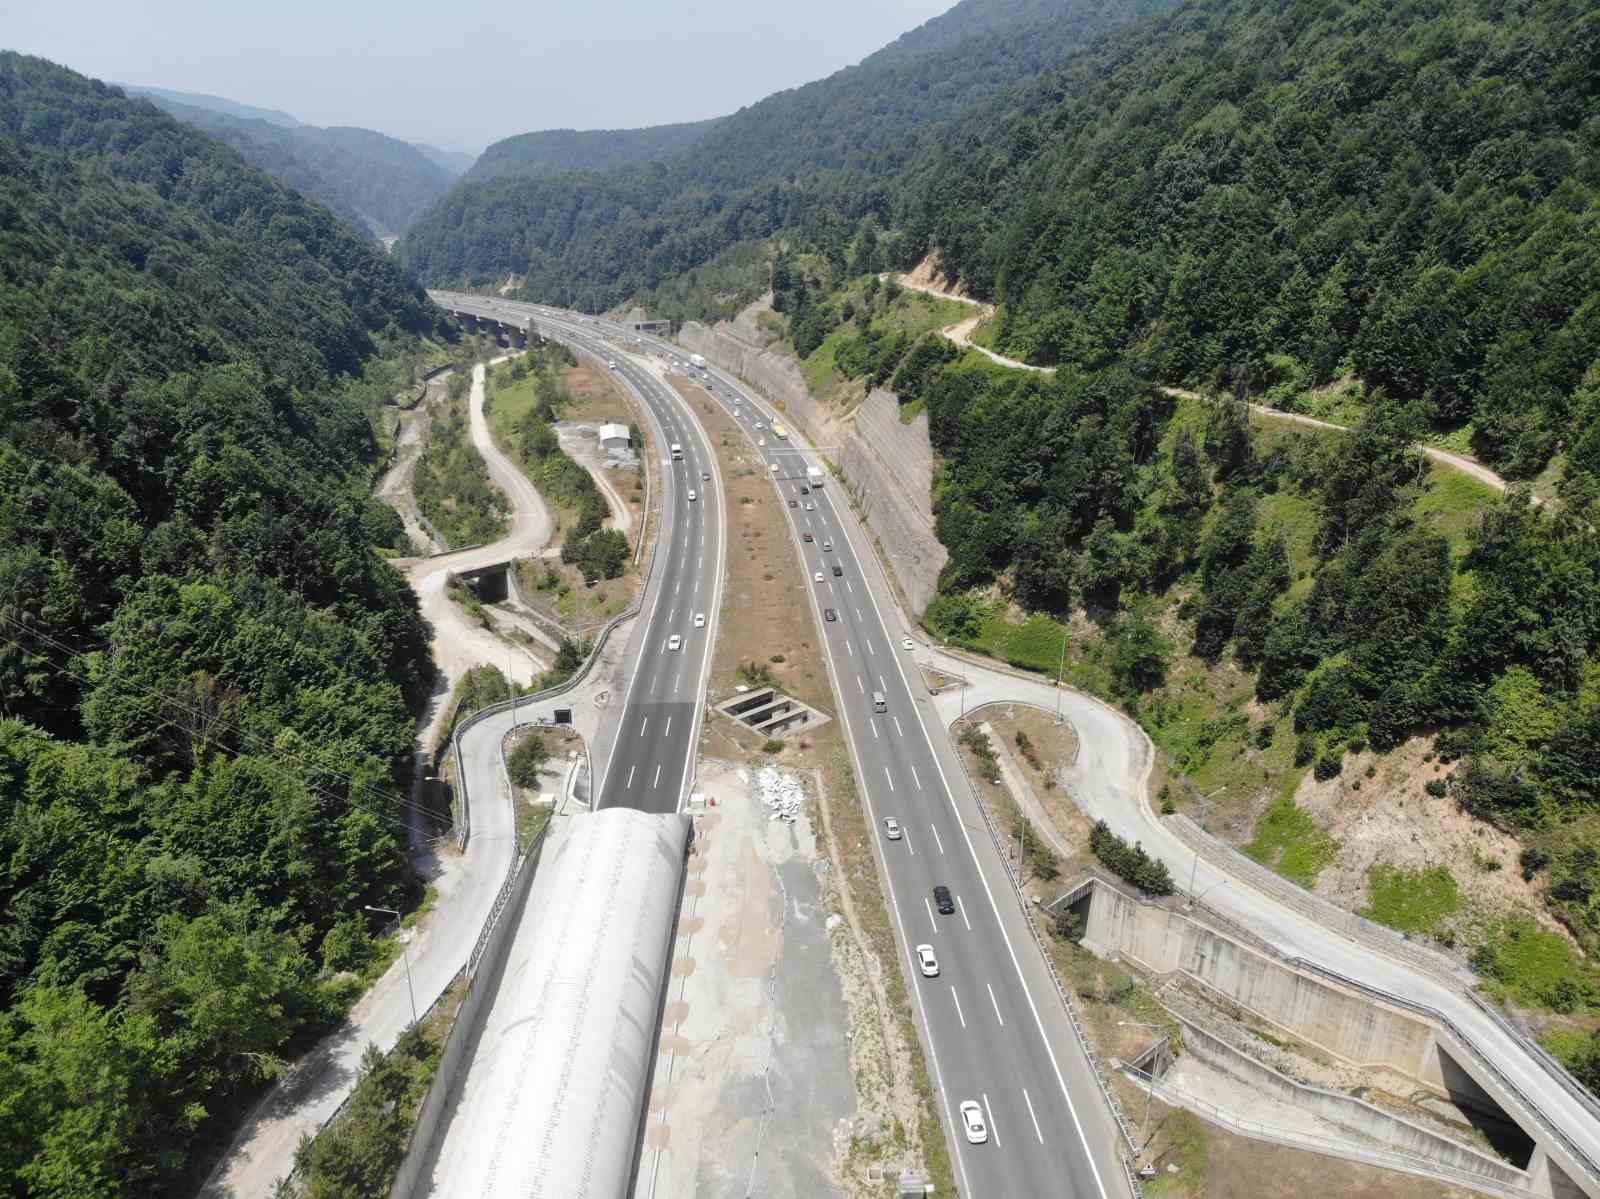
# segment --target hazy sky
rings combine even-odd
[[[0,47],[37,54],[103,80],[213,94],[289,113],[308,124],[352,124],[449,148],[475,150],[506,135],[538,129],[635,127],[716,116],[849,65],[953,4],[953,0],[572,0],[496,3],[478,0],[158,0],[6,0]]]

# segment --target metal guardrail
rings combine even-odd
[[[1053,982],[1058,997],[1068,1017],[1080,1047],[1088,1061],[1104,1100],[1117,1124],[1128,1151],[1118,1155],[1132,1193],[1142,1199],[1144,1192],[1132,1163],[1132,1157],[1142,1152],[1120,1103],[1112,1089],[1101,1058],[1090,1042],[1079,1012],[1051,957],[1039,931],[1020,881],[1007,856],[1004,843],[958,746],[955,755],[1002,864],[1036,946]]]
[[[1185,1107],[1234,1132],[1254,1139],[1338,1157],[1378,1167],[1450,1180],[1474,1190],[1513,1199],[1549,1199],[1540,1192],[1499,1182],[1486,1176],[1399,1150],[1363,1147],[1352,1142],[1307,1131],[1287,1130],[1243,1118],[1159,1078],[1152,1079],[1149,1072],[1130,1064],[1124,1064],[1122,1073],[1140,1086],[1150,1088],[1169,1105]]]

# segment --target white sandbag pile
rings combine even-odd
[[[804,791],[798,778],[787,774],[770,765],[762,767],[758,772],[756,780],[760,797],[769,814],[769,820],[781,820],[792,825],[798,818],[800,808],[804,801]]]

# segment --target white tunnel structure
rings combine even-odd
[[[661,999],[667,978],[690,829],[688,817],[613,808],[577,818],[552,855],[540,864],[505,964],[504,974],[432,1171],[431,1195],[480,1199],[614,1199],[627,1192],[650,1083]]]

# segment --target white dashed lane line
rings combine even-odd
[[[930,830],[933,834],[937,846],[941,855],[944,855],[945,851],[940,837],[935,826],[930,825]]]

